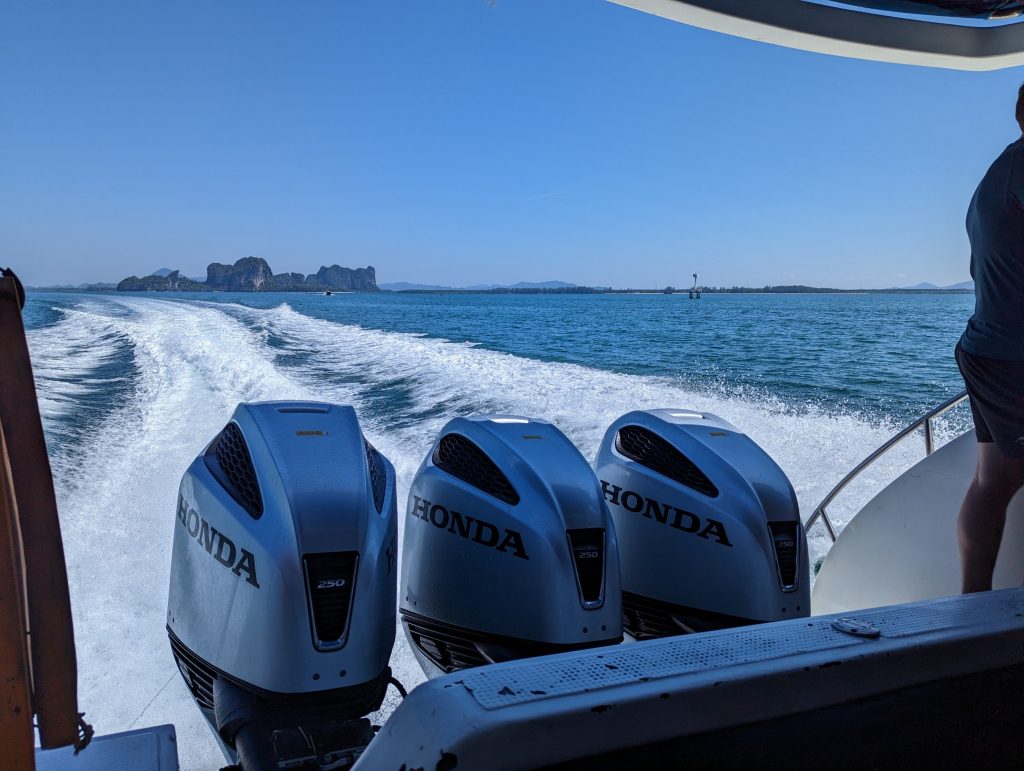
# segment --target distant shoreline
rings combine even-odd
[[[688,289],[674,290],[633,288],[619,289],[584,287],[561,287],[557,288],[435,289],[380,290],[363,292],[349,290],[333,292],[337,294],[350,294],[441,295],[588,295],[611,294],[650,295],[689,295]],[[701,294],[948,294],[973,294],[974,289],[926,288],[847,289],[793,286],[759,288],[743,287],[722,288],[710,287],[701,287]],[[117,293],[117,289],[110,287],[43,287],[27,286],[26,291],[33,292],[75,293]],[[231,294],[294,294],[311,295],[319,292],[279,290],[275,291],[238,291]],[[176,295],[184,292],[176,290],[143,290],[131,294],[161,294]],[[205,290],[204,294],[225,293],[221,290]]]
[[[619,294],[642,295],[688,295],[690,290],[678,289],[669,292],[662,289],[639,289],[635,288],[619,289],[581,287],[571,288],[500,288],[485,290],[457,289],[443,289],[379,290],[396,294],[429,294],[433,295],[456,294]],[[974,289],[926,288],[848,289],[807,287],[721,288],[701,287],[700,294],[974,294]]]

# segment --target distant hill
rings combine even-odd
[[[67,284],[44,286],[26,286],[26,289],[41,291],[51,290],[68,291],[98,291],[113,290],[117,288],[117,283],[105,282],[93,282],[91,283],[82,283],[77,285]]]
[[[560,281],[546,281],[542,282],[519,282],[503,288],[524,289],[530,289],[537,288],[541,289],[546,288],[552,289],[559,288],[569,288],[578,286],[577,284]]]
[[[141,278],[133,276],[124,279],[116,285],[116,290],[122,291],[211,291],[204,283],[194,281],[180,275],[180,271],[174,270],[165,275],[154,274]]]
[[[498,289],[554,289],[573,288],[579,286],[572,283],[554,280],[539,282],[518,282],[514,284],[480,284],[458,287],[429,284],[423,284],[404,282],[394,282],[381,284],[379,289],[394,291],[486,291]]]
[[[974,280],[967,280],[946,286],[939,286],[929,282],[922,282],[912,286],[896,287],[899,290],[933,291],[954,290],[974,290]]]
[[[453,287],[448,286],[402,282],[393,282],[389,283],[383,283],[379,285],[380,290],[393,291],[440,291],[453,289]]]
[[[162,275],[164,269],[145,277],[132,276],[124,279],[116,286],[119,291],[234,291],[239,292],[282,291],[320,292],[329,290],[336,291],[378,291],[373,266],[353,269],[336,265],[320,267],[317,273],[306,275],[297,272],[274,274],[266,259],[250,256],[238,260],[233,265],[213,263],[208,266],[206,280],[198,281],[182,276],[178,270],[170,271]]]
[[[923,283],[913,287],[895,287],[884,289],[846,289],[822,287],[815,287],[804,285],[780,285],[760,287],[723,287],[705,286],[702,291],[706,294],[714,294],[723,293],[732,294],[739,293],[746,294],[750,293],[759,294],[889,294],[912,293],[958,293],[966,291],[957,285],[949,287],[939,287],[932,284]],[[632,289],[622,290],[608,290],[612,293],[644,292],[661,293],[663,290]],[[686,290],[676,290],[680,294],[686,294]]]

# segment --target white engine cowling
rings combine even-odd
[[[809,615],[809,577],[807,548],[795,494],[785,474],[760,447],[730,424],[714,415],[682,410],[662,409],[630,412],[613,423],[604,436],[595,467],[618,534],[626,629],[633,637],[645,638],[743,625]]]
[[[167,622],[173,654],[189,689],[233,763],[244,742],[250,754],[243,766],[261,767],[310,752],[322,755],[323,745],[364,745],[372,735],[368,721],[342,725],[340,721],[357,720],[380,706],[390,679],[389,660],[394,641],[397,564],[395,477],[393,466],[365,440],[352,407],[310,402],[240,404],[227,425],[189,467],[181,480],[174,530]],[[280,730],[293,730],[292,742],[271,735]]]
[[[571,442],[548,421],[511,416],[455,418],[443,428],[411,485],[403,541],[401,616],[412,650],[429,676],[488,663],[614,643],[622,640],[622,621],[616,536],[592,468]]]

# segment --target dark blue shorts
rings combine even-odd
[[[964,351],[958,342],[955,351],[956,360],[968,392],[978,443],[995,443],[1001,454],[1007,457],[1024,458],[1024,361],[1012,361],[977,356]]]

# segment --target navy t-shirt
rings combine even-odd
[[[971,275],[975,282],[976,308],[961,338],[961,347],[970,354],[1004,360],[1024,360],[1024,136],[1008,146],[992,165],[980,183],[969,206],[966,223],[971,246]]]

